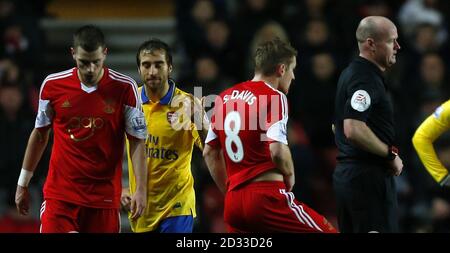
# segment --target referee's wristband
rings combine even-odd
[[[21,171],[17,184],[22,187],[28,187],[30,181],[33,176],[33,172],[22,168]]]

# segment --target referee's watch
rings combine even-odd
[[[390,145],[388,147],[388,152],[387,159],[391,161],[395,160],[395,159],[398,155],[398,148],[396,146]]]

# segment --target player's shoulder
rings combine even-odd
[[[265,91],[267,91],[267,87],[265,87],[264,82],[258,82],[260,81],[255,82],[255,81],[248,80],[248,81],[241,82],[234,85],[229,88],[226,89],[220,93],[221,98],[222,97],[225,95],[227,95],[233,93],[233,91],[238,91],[247,90],[251,91],[256,94]]]
[[[449,110],[450,110],[450,99],[446,101],[440,106],[444,108],[442,109]]]
[[[231,94],[232,91],[238,89],[236,88],[240,88],[236,86],[238,85],[234,85],[231,87],[226,89],[219,93],[219,97],[223,97],[228,94]]]
[[[71,68],[71,69],[66,70],[54,73],[47,75],[43,82],[44,83],[50,82],[54,80],[60,80],[69,78],[73,76],[75,68]]]
[[[109,68],[106,68],[107,71],[106,72],[108,76],[108,78],[115,81],[115,83],[122,84],[126,86],[130,85],[134,87],[137,87],[137,85],[134,79],[129,76]]]
[[[175,87],[174,96],[181,95],[185,95],[187,96],[192,95],[192,94],[181,89],[177,87]]]
[[[144,86],[145,85],[142,85],[137,87],[137,92],[140,98],[142,99],[142,97],[141,97],[144,92],[145,94],[145,89],[143,92]]]
[[[261,86],[265,88],[262,90],[262,91],[269,95],[278,95],[283,98],[287,96],[282,92],[280,90],[276,89],[267,83],[263,82],[261,82]]]
[[[41,93],[45,90],[51,90],[53,87],[67,84],[67,82],[69,82],[74,79],[72,78],[75,72],[75,68],[72,68],[67,70],[54,73],[47,75],[45,79],[43,80],[41,85],[40,92]]]
[[[183,100],[187,97],[189,97],[193,98],[194,96],[194,95],[175,86],[175,87],[171,96],[170,103],[177,104],[178,104],[178,102]]]

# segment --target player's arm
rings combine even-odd
[[[224,194],[226,193],[226,184],[227,178],[225,161],[223,155],[223,153],[219,146],[213,146],[206,144],[203,151],[203,154],[206,164],[213,179],[221,192]]]
[[[203,155],[205,162],[212,177],[221,192],[224,194],[227,192],[227,176],[225,158],[224,160],[222,149],[221,149],[218,135],[215,130],[215,118],[214,114],[213,114],[207,136],[205,142],[205,146],[203,151]]]
[[[26,149],[22,166],[22,170],[21,170],[16,191],[15,200],[16,206],[19,213],[23,215],[27,215],[29,211],[29,203],[30,199],[29,195],[28,188],[29,183],[38,164],[43,154],[48,143],[49,138],[50,128],[37,129],[35,128],[31,133],[29,139]]]
[[[367,125],[364,121],[353,119],[346,118],[343,123],[344,133],[346,137],[351,143],[364,150],[373,154],[383,157],[387,158],[390,152],[388,145],[379,139]],[[393,169],[393,174],[397,176],[401,173],[403,165],[401,158],[397,154],[394,159],[395,160],[390,161],[391,168]]]
[[[283,175],[284,182],[288,191],[292,191],[293,187],[295,183],[295,177],[293,161],[289,147],[285,144],[280,142],[272,142],[269,146],[270,150],[271,158]]]
[[[121,208],[127,212],[131,212],[130,206],[131,202],[131,192],[130,181],[134,179],[135,177],[133,172],[133,168],[132,161],[130,153],[130,146],[128,138],[126,138],[126,145],[125,145],[127,156],[128,172],[129,178],[128,183],[129,185],[124,184],[124,182],[122,182],[121,201]]]
[[[25,152],[20,175],[18,181],[18,185],[16,190],[15,201],[18,212],[24,215],[28,214],[30,197],[28,191],[28,185],[48,143],[51,126],[54,114],[54,110],[51,104],[49,86],[46,86],[47,80],[46,78],[42,83],[39,97],[39,101],[37,114],[35,123],[35,127],[31,133],[29,139]]]
[[[284,182],[288,191],[292,191],[293,187],[295,183],[295,178],[294,167],[292,158],[290,150],[288,146],[287,135],[288,112],[288,108],[287,99],[284,94],[279,96],[277,100],[273,100],[272,103],[279,103],[279,109],[278,113],[272,113],[271,117],[276,117],[277,121],[270,125],[266,133],[267,136],[271,142],[269,145],[270,154],[272,160],[283,175]],[[267,108],[271,108],[271,106]]]
[[[131,208],[131,219],[136,219],[140,217],[143,213],[146,206],[147,200],[147,167],[145,163],[144,148],[144,140],[136,138],[129,138],[130,149],[130,153],[131,161],[133,165],[133,169],[135,177],[136,186],[136,190],[134,194],[131,199],[130,210]]]
[[[450,115],[450,111],[446,109],[442,112],[438,107],[435,114],[429,117],[419,126],[414,135],[412,139],[413,145],[419,157],[426,169],[434,179],[443,186],[450,186],[450,180],[448,171],[441,162],[438,157],[433,146],[433,142],[446,131],[449,129],[450,125],[445,121]],[[446,106],[440,108],[447,108]]]
[[[141,105],[141,99],[135,95],[138,94],[138,89],[136,84],[133,80],[132,84],[127,91],[126,98],[124,105],[124,113],[125,129],[129,143],[129,153],[136,183],[136,189],[134,193],[131,197],[130,203],[131,219],[134,220],[140,217],[143,213],[147,204],[147,187],[148,183],[147,168],[144,154],[145,152],[145,140],[148,134],[147,131],[147,127],[143,111]]]

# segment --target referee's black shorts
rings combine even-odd
[[[345,233],[355,233],[380,232],[388,233],[391,232],[398,232],[398,216],[397,211],[398,207],[396,189],[394,177],[387,173],[387,168],[382,165],[353,161],[347,162],[339,162],[335,170],[333,177],[333,184],[336,197],[338,218],[339,231]]]

